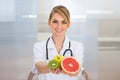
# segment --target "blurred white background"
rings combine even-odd
[[[119,73],[120,75],[120,62],[119,64],[120,58],[120,9],[120,5],[119,7],[120,1],[118,0],[65,0],[29,0],[0,0],[0,80],[26,80],[27,77],[30,70],[32,69],[33,61],[32,53],[33,45],[36,41],[41,41],[48,38],[48,37],[51,33],[48,25],[47,24],[48,17],[51,10],[55,5],[59,5],[60,4],[64,5],[70,10],[71,16],[71,26],[67,33],[67,34],[70,38],[74,40],[84,42],[85,52],[84,65],[88,71],[91,77],[91,80],[120,80]]]

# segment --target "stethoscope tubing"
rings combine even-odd
[[[71,42],[69,40],[69,45],[68,49],[65,50],[63,54],[64,57],[65,55],[69,50],[71,56],[73,56],[72,50],[70,49],[71,45]],[[49,37],[46,43],[46,59],[48,60],[49,59],[48,54],[48,43],[50,39],[50,37]]]

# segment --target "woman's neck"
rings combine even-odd
[[[60,36],[62,37],[58,36],[60,37],[52,36],[53,41],[58,52],[59,54],[61,50],[62,49],[65,38],[65,36]]]
[[[62,44],[63,44],[64,40],[65,40],[65,36],[61,36],[57,37],[59,36],[55,37],[57,36],[52,36],[52,38],[54,42],[55,45],[59,44],[57,45]]]

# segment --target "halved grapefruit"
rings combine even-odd
[[[61,62],[61,65],[62,69],[65,73],[74,75],[74,74],[78,73],[81,67],[80,63],[74,58],[72,57],[64,57]]]

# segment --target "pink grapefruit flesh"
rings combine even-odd
[[[75,73],[79,72],[80,68],[80,64],[79,63],[75,58],[71,57],[65,57],[61,62],[61,66],[64,72],[68,73],[69,74],[77,74]]]

